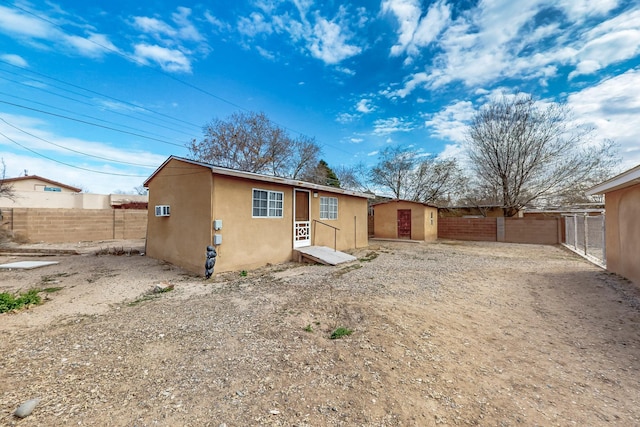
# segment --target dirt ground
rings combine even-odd
[[[0,270],[0,291],[54,288],[44,304],[14,313],[0,314],[0,425],[25,426],[90,425],[99,426],[429,426],[433,425],[532,426],[569,426],[640,425],[640,291],[633,284],[598,268],[560,247],[443,241],[427,244],[372,241],[370,247],[353,252],[360,260],[334,267],[290,263],[251,271],[219,274],[208,280],[190,275],[175,267],[126,250],[120,255],[95,255],[96,247],[83,247],[80,255],[50,256],[36,259],[60,261],[57,265],[30,270]],[[21,420],[11,415],[21,403],[33,398],[41,399],[31,415]],[[352,330],[351,336],[329,339],[338,326]],[[35,258],[0,254],[0,263]],[[171,292],[151,293],[157,284],[175,286]],[[105,246],[134,246],[140,242],[107,242]]]

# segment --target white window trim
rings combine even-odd
[[[338,220],[338,198],[336,197],[320,196],[320,220]],[[323,201],[327,201],[329,200],[334,200],[336,204],[332,205],[330,204],[326,206],[325,212],[323,212]],[[329,209],[335,205],[335,212],[333,212]],[[331,213],[335,213],[335,217],[331,217]]]
[[[284,218],[284,192],[280,191],[276,191],[263,189],[259,188],[252,188],[252,199],[251,208],[252,218]],[[255,193],[256,191],[267,192],[267,215],[254,215],[254,209]],[[270,202],[281,202],[281,208],[270,208]],[[281,215],[270,215],[272,209],[279,209]],[[276,194],[281,194],[281,199],[279,200],[272,197]]]

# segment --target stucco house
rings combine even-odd
[[[374,238],[391,239],[402,239],[432,241],[437,239],[437,235],[438,207],[425,203],[397,199],[393,199],[379,203],[373,205],[373,222]]]
[[[605,195],[605,230],[606,266],[608,270],[632,280],[636,284],[640,286],[640,166],[639,165],[591,188],[587,193],[591,195],[600,194]]]
[[[296,259],[297,249],[322,246],[341,251],[367,246],[367,203],[371,195],[312,183],[224,168],[171,155],[143,184],[149,191],[148,225],[146,247],[146,254],[151,257],[164,260],[194,273],[204,274],[207,246],[213,245],[217,252],[215,272],[242,270]]]

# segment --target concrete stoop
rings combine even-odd
[[[325,246],[310,246],[306,247],[296,248],[295,250],[299,255],[299,260],[301,261],[306,258],[312,261],[326,265],[335,265],[343,263],[355,261],[357,258],[351,255],[333,249]]]

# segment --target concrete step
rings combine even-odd
[[[307,247],[296,248],[295,251],[299,253],[301,257],[326,265],[335,265],[343,263],[355,261],[357,258],[351,255],[333,249],[325,246],[309,246]]]

